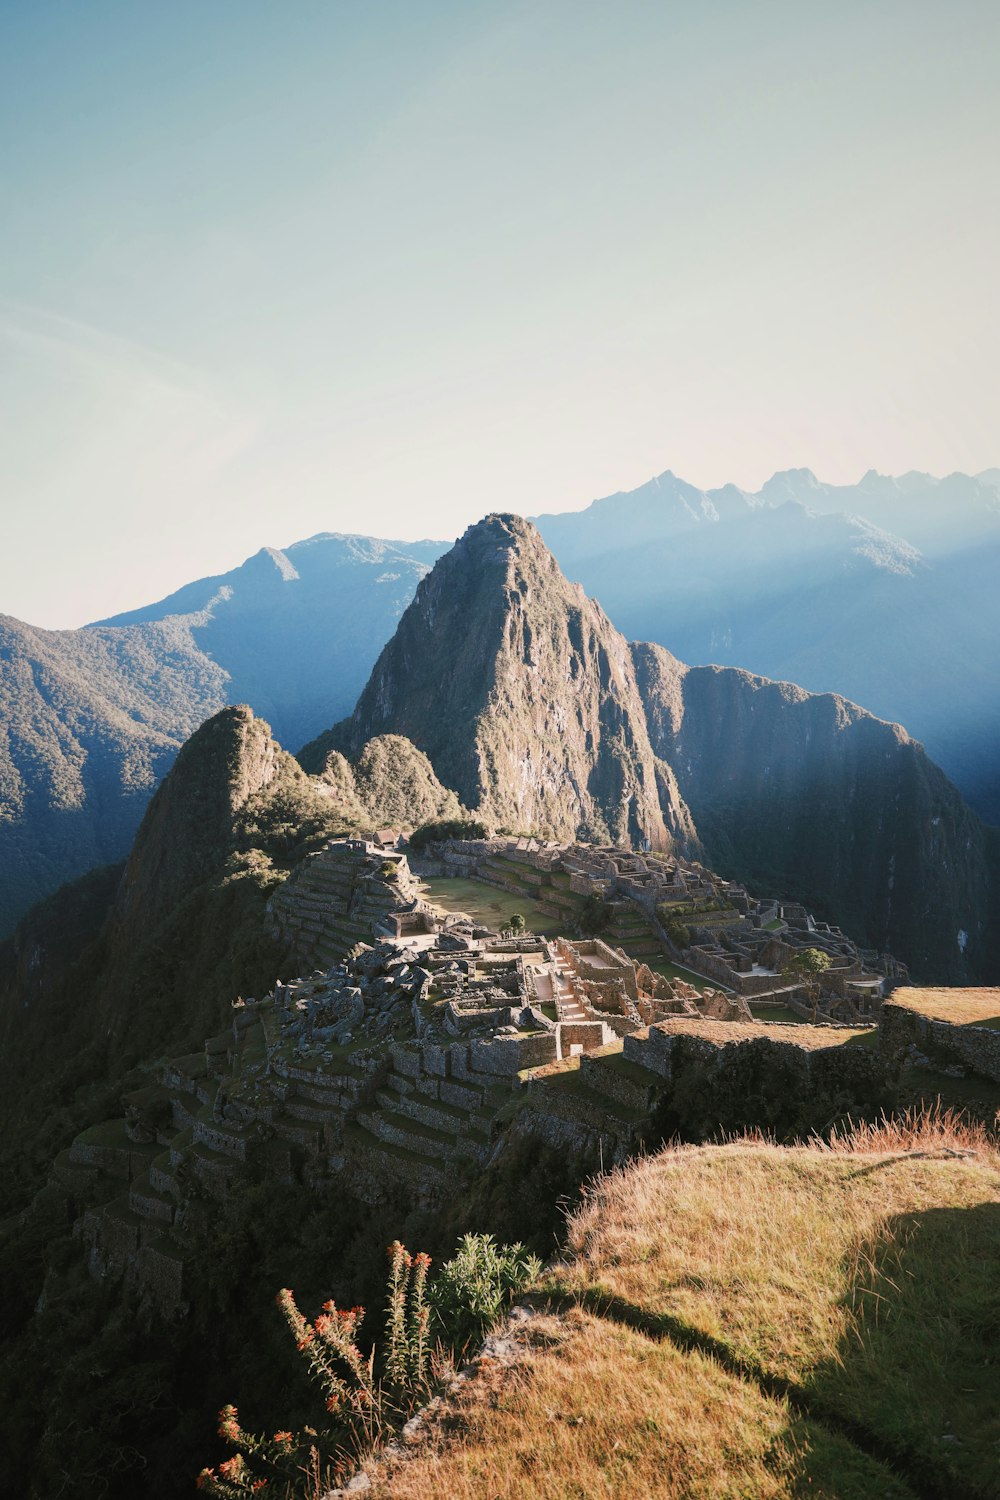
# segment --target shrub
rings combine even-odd
[[[577,925],[581,934],[585,936],[595,936],[607,929],[613,914],[613,907],[595,892],[591,892],[582,903],[577,920]]]
[[[312,1323],[301,1312],[290,1289],[281,1289],[276,1300],[312,1378],[320,1388],[329,1421],[323,1430],[279,1431],[270,1438],[243,1428],[235,1406],[224,1407],[219,1418],[219,1434],[232,1445],[236,1453],[216,1468],[204,1468],[197,1478],[198,1489],[226,1500],[258,1492],[275,1479],[287,1482],[304,1473],[313,1477],[317,1495],[324,1463],[338,1470],[360,1446],[371,1447],[392,1414],[406,1413],[428,1390],[430,1310],[425,1296],[430,1257],[422,1253],[412,1257],[397,1239],[389,1248],[389,1270],[385,1330],[386,1337],[384,1381],[375,1379],[375,1348],[366,1356],[358,1345],[358,1331],[364,1317],[365,1308],[338,1309],[331,1299]]]
[[[692,937],[690,930],[677,916],[665,919],[664,926],[668,936],[673,944],[679,949],[683,950],[690,946]]]
[[[491,1235],[469,1233],[461,1238],[457,1254],[444,1265],[428,1292],[428,1300],[434,1313],[435,1325],[445,1342],[458,1352],[478,1340],[499,1321],[513,1297],[541,1274],[541,1262],[521,1245],[499,1246]]]
[[[489,837],[486,825],[476,819],[445,819],[426,823],[417,828],[410,836],[409,841],[410,847],[415,850],[423,849],[430,843],[451,840],[481,840]]]

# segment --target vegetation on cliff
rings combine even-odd
[[[983,1136],[939,1116],[848,1134],[827,1147],[777,1147],[761,1141],[668,1150],[598,1180],[570,1218],[562,1255],[536,1287],[535,1314],[510,1329],[514,1361],[506,1369],[487,1359],[410,1455],[372,1465],[373,1494],[381,1500],[443,1500],[447,1497],[546,1495],[554,1500],[635,1493],[675,1500],[822,1495],[838,1500],[995,1495],[998,1424],[995,1402],[996,1277],[1000,1269],[1000,1174],[996,1153]]]
[[[95,875],[58,894],[33,913],[0,949],[0,1120],[6,1125],[10,1168],[4,1184],[23,1193],[59,1148],[121,1090],[127,1070],[170,1050],[198,1048],[219,1026],[235,996],[263,992],[276,976],[283,953],[265,931],[264,909],[268,896],[298,857],[334,834],[352,830],[338,811],[246,707],[234,707],[215,715],[193,735],[149,806],[126,867]]]

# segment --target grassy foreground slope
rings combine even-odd
[[[826,1496],[855,1500],[878,1496],[1000,1496],[1000,1168],[990,1147],[934,1128],[916,1136],[869,1131],[838,1150],[753,1144],[671,1149],[600,1179],[570,1219],[564,1256],[538,1290],[549,1299],[545,1312],[515,1328],[523,1348],[511,1370],[499,1374],[489,1366],[463,1389],[420,1450],[378,1475],[375,1492],[389,1500],[439,1500],[446,1496],[613,1497]]]

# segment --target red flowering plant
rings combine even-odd
[[[231,1498],[255,1494],[270,1487],[270,1481],[279,1479],[287,1483],[303,1465],[289,1463],[290,1458],[297,1457],[298,1444],[290,1432],[280,1430],[269,1439],[266,1435],[253,1433],[241,1427],[236,1406],[226,1405],[219,1414],[219,1434],[237,1450],[234,1455],[214,1468],[204,1468],[198,1476],[196,1483],[198,1489],[210,1495]],[[252,1466],[249,1459],[257,1461]]]
[[[274,1487],[274,1481],[284,1482],[280,1494],[296,1474],[312,1477],[317,1494],[322,1460],[333,1474],[340,1473],[357,1454],[374,1446],[385,1423],[409,1412],[428,1392],[429,1345],[428,1334],[430,1313],[426,1301],[427,1274],[431,1263],[427,1254],[410,1255],[398,1240],[390,1246],[384,1382],[375,1378],[375,1348],[366,1356],[356,1342],[365,1308],[340,1309],[329,1299],[312,1322],[299,1309],[291,1289],[280,1290],[276,1302],[312,1377],[322,1392],[328,1422],[321,1432],[308,1427],[300,1434],[282,1430],[269,1437],[243,1429],[235,1406],[224,1407],[219,1418],[219,1434],[237,1450],[234,1456],[216,1467],[203,1469],[197,1480],[199,1490],[230,1500]]]

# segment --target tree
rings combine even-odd
[[[526,927],[526,921],[524,915],[518,912],[511,914],[509,924],[512,935],[517,936],[523,933]]]
[[[824,951],[814,948],[806,948],[793,953],[786,962],[781,972],[781,977],[789,980],[798,981],[812,1004],[812,1021],[817,1020],[818,1002],[822,987],[821,976],[830,969],[832,961]]]

